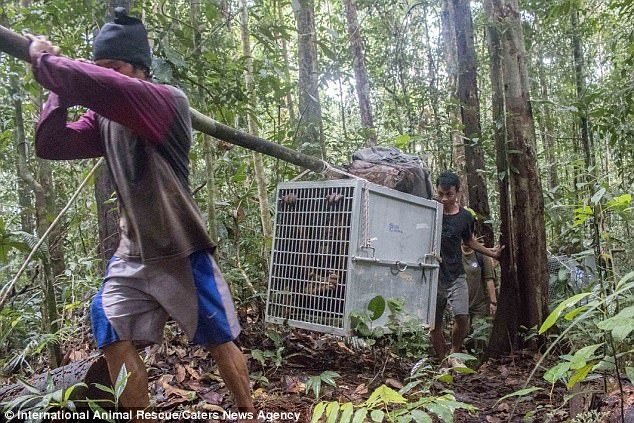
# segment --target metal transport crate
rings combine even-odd
[[[423,324],[432,326],[434,322],[442,220],[442,207],[440,203],[390,189],[358,179],[280,183],[277,190],[275,235],[273,242],[266,312],[266,321],[337,335],[352,335],[350,313],[366,310],[371,299],[379,294],[386,299],[399,298],[405,300],[404,315],[419,318]],[[380,319],[373,323],[373,327],[385,327],[388,320],[387,311]]]

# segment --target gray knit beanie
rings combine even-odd
[[[138,19],[127,15],[125,8],[118,6],[115,10],[115,17],[114,22],[106,23],[95,38],[93,45],[93,61],[102,59],[121,60],[134,65],[139,65],[144,67],[149,70],[151,68],[152,56],[146,30],[142,22]]]

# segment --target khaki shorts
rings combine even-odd
[[[213,346],[234,340],[241,331],[229,289],[212,256],[206,251],[199,251],[185,258],[165,260],[150,264],[128,261],[115,257],[110,260],[103,286],[91,303],[91,318],[94,336],[100,349],[116,341],[127,340],[134,341],[138,347],[162,341],[165,323],[171,317],[181,326],[191,342],[202,345]]]
[[[449,303],[453,316],[460,315],[469,315],[469,298],[468,285],[464,273],[452,282],[448,284],[439,281],[437,295],[435,322],[436,327],[442,327],[443,315],[448,302]]]

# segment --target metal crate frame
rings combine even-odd
[[[442,217],[442,205],[436,202],[382,187],[362,180],[345,180],[280,183],[277,190],[276,222],[271,259],[265,321],[337,335],[351,335],[350,312],[364,310],[373,295],[382,295],[387,298],[405,288],[407,310],[431,327],[434,323]],[[421,250],[400,252],[410,257],[401,258],[391,257],[391,251],[372,237],[376,224],[387,230],[382,236],[399,235],[418,248],[415,236],[426,230],[427,246],[420,238]],[[428,222],[421,221],[409,229],[387,221],[386,216],[395,207],[399,208],[397,215],[406,213],[410,219],[420,211],[422,215],[434,217]],[[375,327],[385,327],[387,320],[386,316],[373,323]],[[385,213],[376,213],[377,206],[383,206]],[[411,229],[412,235],[403,231]]]

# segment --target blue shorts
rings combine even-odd
[[[164,260],[150,265],[114,257],[109,262],[103,286],[92,300],[91,309],[92,328],[98,347],[102,348],[114,342],[125,340],[133,341],[138,347],[162,342],[165,323],[171,317],[178,323],[193,343],[208,346],[219,345],[233,340],[240,334],[240,327],[229,288],[212,256],[206,251],[199,251],[185,258]]]

